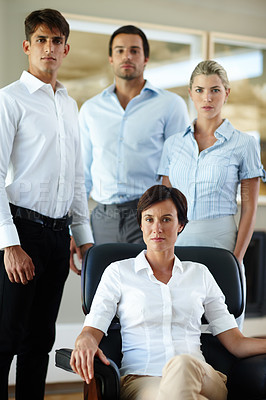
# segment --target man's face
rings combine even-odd
[[[116,35],[114,39],[112,45],[112,56],[109,57],[109,61],[113,68],[115,76],[127,80],[131,80],[137,78],[143,77],[144,69],[148,61],[148,58],[145,58],[144,54],[142,38],[138,35],[134,34],[122,34],[124,33]]]
[[[46,75],[57,75],[58,70],[61,65],[63,59],[68,53],[69,49],[69,45],[65,43],[65,36],[60,33],[59,30],[55,29],[52,31],[45,25],[40,25],[32,35],[30,41],[25,40],[23,43],[23,48],[24,52],[28,55],[29,63],[29,72],[38,78],[42,80],[42,77]]]

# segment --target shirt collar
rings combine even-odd
[[[140,93],[145,92],[143,91],[149,90],[158,94],[159,94],[159,89],[154,86],[147,80],[146,81]],[[108,87],[102,92],[102,96],[109,95],[115,92],[115,83],[114,83]]]
[[[51,87],[51,85],[49,84],[47,84],[36,77],[30,73],[26,71],[23,71],[20,80],[27,88],[30,94],[31,94],[44,87]],[[66,92],[67,93],[66,89],[58,80],[56,83],[56,91],[61,90]]]
[[[142,270],[147,269],[149,275],[153,275],[153,272],[151,267],[149,263],[146,258],[146,250],[143,250],[135,259],[135,272],[137,273]],[[177,272],[178,268],[181,272],[183,272],[183,268],[182,263],[177,257],[175,254],[175,257],[173,269],[173,275]]]
[[[158,94],[159,94],[160,90],[160,89],[151,84],[151,81],[150,83],[147,79],[145,83],[145,84],[141,92],[148,90],[149,90]]]
[[[219,126],[215,132],[215,136],[217,137],[216,133],[220,136],[224,137],[227,140],[229,140],[233,134],[234,128],[227,118],[226,118],[220,126]],[[191,132],[192,133],[194,134],[194,127],[196,120],[195,118],[194,121],[191,123],[183,134],[183,136],[184,136]]]

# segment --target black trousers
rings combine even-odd
[[[0,251],[0,400],[8,400],[8,378],[10,367],[13,357],[17,354],[16,387],[16,400],[44,400],[45,382],[49,358],[48,354],[51,350],[55,339],[55,324],[62,296],[64,285],[69,272],[69,232],[67,227],[61,231],[54,231],[39,224],[28,220],[14,219],[17,228],[23,250],[31,257],[35,266],[35,278],[26,285],[19,284],[10,282],[6,273],[3,260],[4,252]]]

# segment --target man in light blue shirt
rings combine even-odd
[[[146,189],[157,183],[157,172],[164,142],[169,136],[186,129],[189,124],[189,118],[187,108],[183,99],[176,94],[156,88],[144,79],[143,72],[149,58],[149,45],[145,34],[139,29],[133,26],[123,26],[114,32],[110,39],[109,46],[109,61],[113,68],[115,79],[115,83],[100,94],[85,102],[80,111],[80,125],[84,155],[86,185],[87,195],[92,197],[98,204],[92,213],[91,220],[95,243],[116,242],[142,242],[142,235],[136,220],[137,201]]]

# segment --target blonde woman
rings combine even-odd
[[[216,61],[208,60],[199,63],[192,73],[189,86],[189,93],[197,112],[197,117],[185,132],[179,133],[168,139],[165,143],[158,173],[163,176],[163,184],[177,188],[185,194],[188,202],[188,216],[189,222],[184,231],[177,241],[176,245],[202,245],[225,248],[232,251],[243,266],[243,258],[250,241],[254,228],[260,180],[264,173],[260,158],[259,146],[254,137],[235,129],[228,120],[222,118],[222,107],[226,102],[230,93],[230,87],[226,71]],[[241,187],[241,212],[239,224],[237,229],[234,216],[237,212],[237,191],[239,182]],[[242,328],[243,317],[238,325]]]

